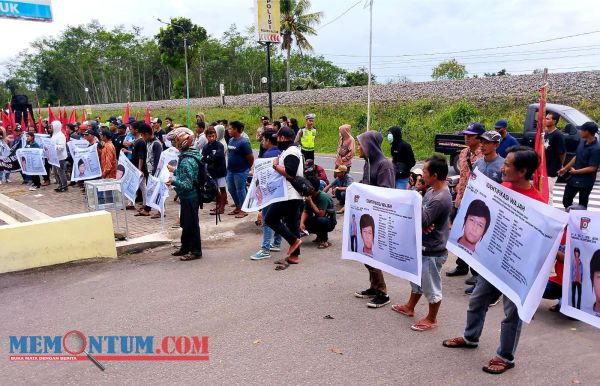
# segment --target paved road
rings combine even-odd
[[[366,308],[364,300],[354,298],[351,292],[366,287],[368,274],[360,263],[339,259],[340,231],[332,236],[333,248],[318,251],[312,243],[304,249],[301,264],[282,272],[274,272],[272,260],[253,262],[246,258],[258,248],[259,232],[252,227],[229,242],[205,244],[203,260],[183,263],[170,256],[170,247],[113,261],[97,261],[40,269],[22,273],[0,275],[1,340],[5,353],[0,370],[1,383],[7,385],[63,385],[98,384],[106,385],[223,384],[263,385],[267,384],[422,385],[454,384],[541,385],[597,384],[600,377],[600,331],[546,310],[552,303],[544,300],[533,323],[524,327],[519,348],[516,368],[501,376],[485,375],[480,368],[493,354],[497,344],[502,307],[490,309],[480,348],[476,350],[452,351],[441,346],[442,339],[459,335],[463,329],[468,298],[462,294],[462,279],[443,278],[445,295],[437,330],[421,333],[410,331],[411,320],[395,313],[388,307],[376,310]],[[105,362],[107,369],[103,374],[89,362],[65,363],[8,362],[8,335],[61,335],[73,328],[94,335],[209,335],[210,356],[209,362]],[[392,301],[404,301],[410,290],[406,281],[386,275]],[[425,315],[425,304],[420,303],[417,316]],[[323,319],[329,314],[335,319]]]

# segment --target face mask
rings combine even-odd
[[[393,135],[394,134],[388,133],[387,138],[388,142],[391,143],[392,143],[394,138]]]
[[[292,142],[286,141],[284,142],[278,142],[277,146],[279,150],[284,151],[288,149],[290,147],[291,143]]]

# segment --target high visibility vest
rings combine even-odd
[[[316,134],[316,129],[311,129],[303,128],[302,131],[302,136],[300,141],[301,143],[301,148],[306,151],[312,151],[314,150],[314,146]]]

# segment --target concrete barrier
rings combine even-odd
[[[85,259],[101,257],[117,258],[111,213],[104,211],[98,211],[22,223],[0,226],[0,273],[17,271]]]

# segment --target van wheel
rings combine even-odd
[[[458,163],[459,159],[459,155],[457,154],[450,157],[450,163],[454,170],[456,174],[460,174],[460,171]]]

